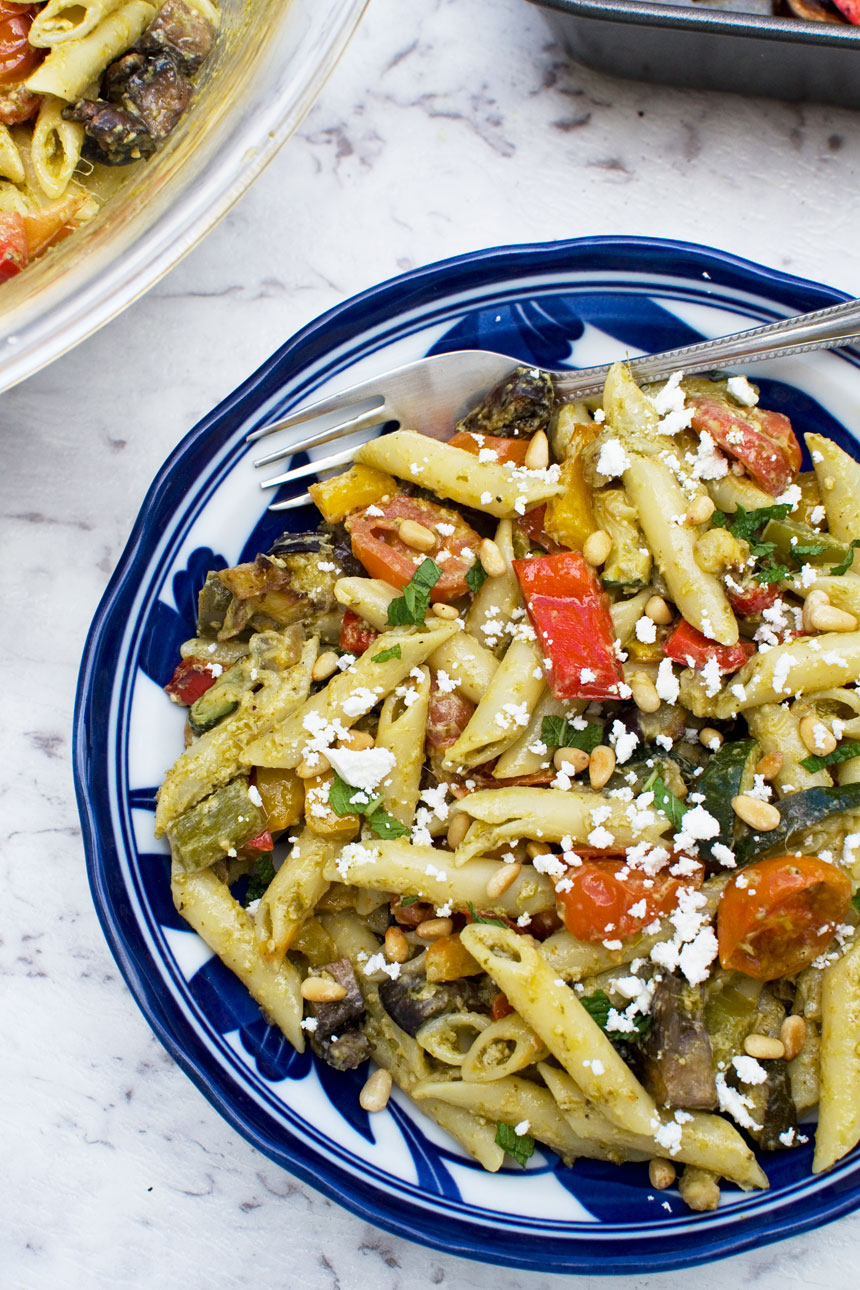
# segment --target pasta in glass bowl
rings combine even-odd
[[[600,404],[559,408],[530,367],[606,361],[648,336],[665,347],[828,302],[835,294],[695,247],[599,240],[481,254],[410,275],[409,309],[391,310],[403,283],[381,287],[335,312],[346,350],[326,351],[330,315],[295,339],[229,405],[195,430],[184,451],[208,449],[197,492],[181,493],[178,458],[155,486],[89,642],[79,693],[78,784],[96,902],[114,951],[155,1029],[229,1120],[266,1153],[381,1225],[457,1252],[555,1271],[670,1267],[726,1254],[832,1217],[855,1203],[857,1182],[850,1089],[857,1077],[835,1021],[856,991],[852,876],[856,699],[851,440],[844,428],[858,381],[855,355],[816,355],[761,368],[755,380],[696,381],[643,393],[618,366]],[[306,515],[293,535],[255,497],[242,436],[343,379],[468,344],[516,355],[525,365],[516,382],[433,446],[402,430],[370,442],[346,476],[313,486],[325,528]],[[811,468],[802,472],[796,430],[810,433]],[[113,696],[91,684],[116,668]],[[820,1099],[821,1128],[805,1123]]]
[[[16,383],[83,339],[151,286],[227,212],[301,121],[337,60],[363,12],[367,0],[260,0],[251,8],[241,0],[168,0],[166,6],[145,0],[88,0],[78,6],[52,0],[43,6],[6,5],[0,15],[0,49],[6,18],[26,12],[25,50],[38,61],[11,64],[0,88],[0,245],[3,309],[0,325],[0,390]],[[187,19],[179,31],[175,19],[180,10],[198,24],[198,34],[217,26],[217,38],[207,53],[190,33]],[[24,275],[10,276],[31,259]]]

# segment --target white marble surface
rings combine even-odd
[[[594,233],[652,234],[704,242],[860,293],[857,229],[860,138],[854,113],[621,83],[567,63],[536,10],[521,0],[373,0],[362,29],[303,128],[231,216],[159,286],[106,329],[47,370],[0,398],[5,700],[0,924],[4,1141],[0,1188],[0,1286],[3,1290],[202,1289],[243,1284],[323,1290],[414,1290],[427,1286],[538,1290],[554,1279],[466,1263],[384,1235],[267,1163],[224,1124],[152,1037],[110,959],[89,899],[71,779],[70,731],[77,666],[87,627],[156,467],[185,431],[296,328],[355,291],[406,268],[481,246]],[[754,1283],[768,1290],[797,1286],[853,1287],[860,1216],[825,1229],[694,1273],[703,1290]],[[632,1285],[687,1286],[689,1273],[633,1277]]]

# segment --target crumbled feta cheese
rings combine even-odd
[[[614,720],[609,736],[609,743],[614,748],[617,763],[622,764],[630,759],[639,741],[639,737],[619,720]]]
[[[657,624],[649,617],[644,615],[635,623],[635,633],[636,637],[640,642],[649,644],[655,642],[657,631]]]
[[[249,798],[253,804],[260,808],[263,808],[263,800],[256,785],[250,785],[248,789],[248,794]]]
[[[602,445],[596,467],[597,473],[607,478],[611,478],[622,475],[624,471],[630,466],[630,462],[619,439],[607,439]]]
[[[337,773],[348,785],[371,793],[396,767],[396,757],[388,750],[379,746],[366,749],[354,750],[346,748],[330,749],[326,754],[331,765]]]
[[[754,1057],[743,1055],[732,1056],[731,1062],[741,1082],[751,1085],[763,1084],[768,1078],[767,1072]]]
[[[357,687],[342,703],[344,714],[348,717],[355,718],[364,715],[372,709],[381,695],[383,690],[376,691],[367,687]]]
[[[663,658],[659,665],[655,685],[659,697],[665,702],[672,704],[676,703],[680,690],[679,681],[674,674],[671,659]]]
[[[717,1072],[715,1079],[719,1105],[720,1109],[730,1115],[740,1126],[758,1132],[762,1126],[756,1124],[749,1113],[753,1105],[752,1099],[729,1085],[723,1072]]]
[[[752,407],[758,403],[758,393],[745,376],[736,375],[729,378],[727,382],[727,391],[732,399],[743,406]]]

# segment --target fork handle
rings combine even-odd
[[[703,341],[657,354],[634,358],[628,363],[632,373],[639,380],[648,381],[666,379],[679,369],[689,373],[699,373],[731,364],[762,360],[835,347],[860,340],[860,300],[854,299],[810,313],[783,319],[728,336]],[[610,364],[555,374],[555,384],[557,392],[568,397],[581,397],[601,392]]]

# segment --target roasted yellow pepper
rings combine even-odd
[[[267,826],[270,831],[277,832],[291,827],[299,823],[303,817],[304,807],[304,784],[294,771],[279,769],[258,767],[256,771],[256,783],[267,818]]]
[[[597,529],[591,506],[591,489],[585,478],[582,457],[583,450],[597,438],[601,431],[601,426],[595,423],[583,423],[577,420],[572,426],[563,425],[565,420],[576,418],[579,414],[576,405],[563,405],[558,414],[559,432],[567,445],[565,459],[561,467],[561,481],[566,489],[562,495],[550,499],[547,504],[544,525],[546,533],[556,542],[570,549],[579,550],[587,538]]]
[[[398,493],[400,489],[395,479],[389,474],[368,466],[356,464],[343,473],[309,487],[310,494],[325,520],[330,523],[339,523],[351,512],[374,504],[386,496]]]

